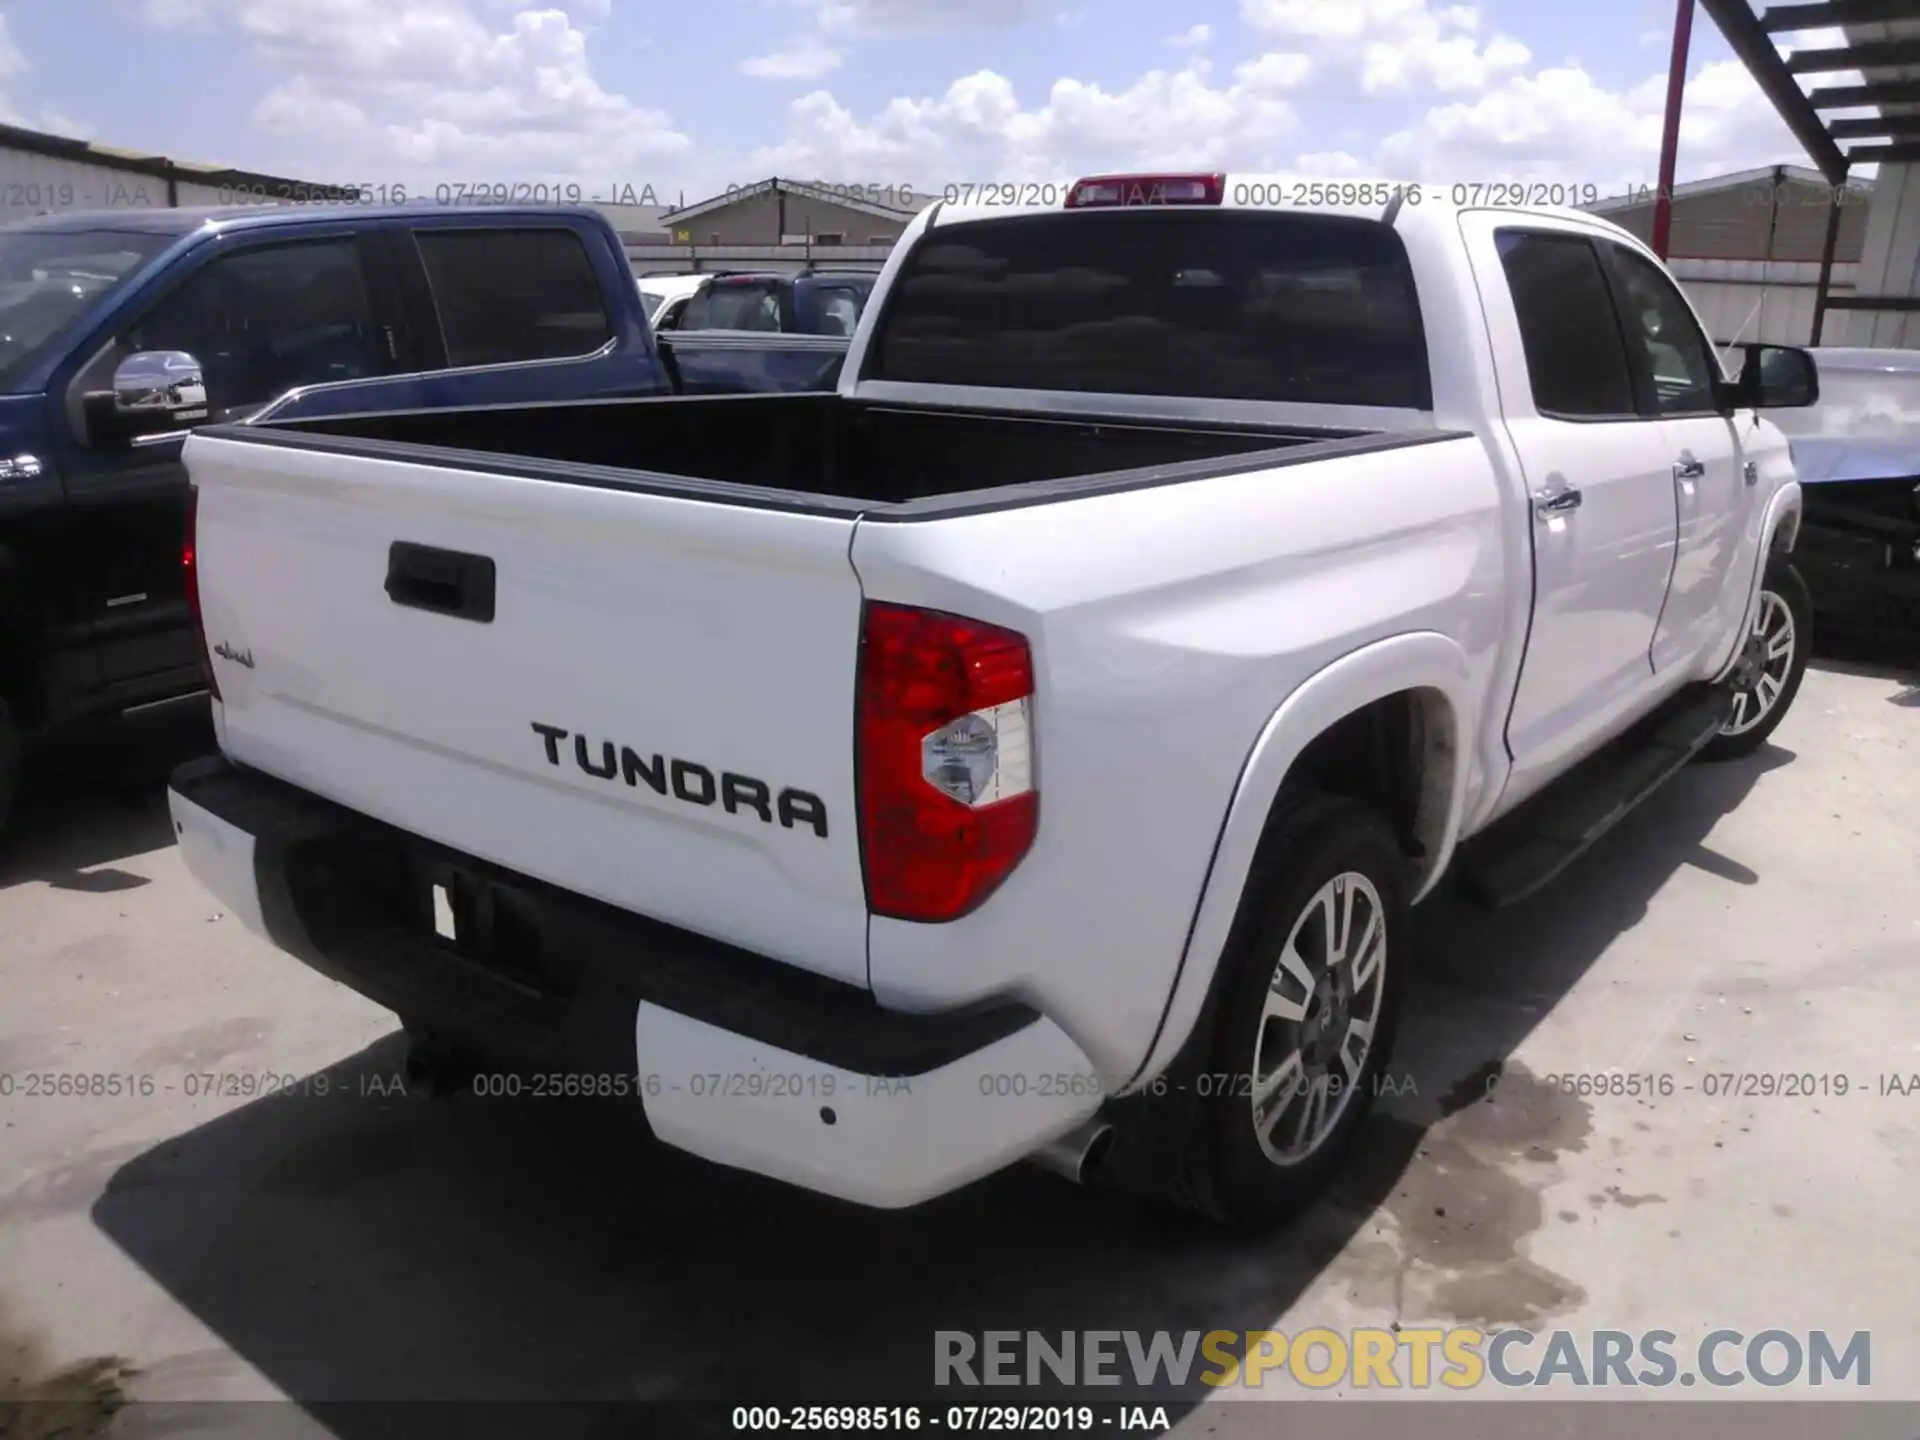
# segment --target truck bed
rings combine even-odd
[[[1059,416],[864,401],[824,394],[649,398],[360,414],[218,430],[237,438],[623,487],[683,489],[688,481],[707,499],[723,485],[805,496],[829,510],[863,510],[1041,482],[1084,481],[1093,487],[1176,481],[1436,438],[1431,435],[1201,421]]]

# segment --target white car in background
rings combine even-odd
[[[704,287],[710,277],[706,275],[673,275],[639,276],[638,285],[645,302],[649,323],[654,330],[671,329],[688,302]]]

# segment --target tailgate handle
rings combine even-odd
[[[385,590],[394,604],[489,624],[495,615],[495,562],[489,557],[436,548],[397,540],[391,544]]]

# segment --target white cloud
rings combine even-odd
[[[1237,82],[1250,94],[1263,94],[1296,89],[1314,72],[1312,58],[1302,53],[1274,51],[1242,63],[1235,68],[1234,74]]]
[[[0,81],[22,73],[30,67],[27,59],[12,38],[5,13],[0,13]],[[8,94],[0,90],[0,122],[25,127],[30,123],[17,108]]]
[[[736,151],[694,142],[674,118],[602,83],[589,56],[609,0],[136,0],[150,21],[222,25],[248,48],[266,87],[250,118],[265,142],[246,163],[281,173],[350,181],[617,178],[698,195],[764,173],[805,174],[872,185],[1051,180],[1113,169],[1216,168],[1436,180],[1560,179],[1613,192],[1655,177],[1665,66],[1649,54],[1640,80],[1610,88],[1576,63],[1541,66],[1518,37],[1500,32],[1474,5],[1435,0],[1238,0],[1255,43],[1229,56],[1218,27],[1197,23],[1165,39],[1183,54],[1118,84],[1063,76],[1042,92],[980,67],[935,90],[856,107],[825,81],[857,67],[861,40],[890,34],[1063,22],[1075,12],[1057,0],[776,0],[803,24],[779,48],[737,62],[749,76],[810,82],[758,148]],[[1688,87],[1681,158],[1684,177],[1805,158],[1740,65],[1723,61],[1701,67]],[[24,66],[0,19],[0,81]],[[1838,38],[1815,33],[1797,38],[1804,47]],[[21,123],[0,92],[0,112]]]
[[[1241,17],[1248,25],[1266,34],[1295,35],[1333,41],[1353,41],[1404,26],[1428,14],[1427,0],[1241,0]]]
[[[1056,80],[1043,105],[1024,106],[1009,79],[987,69],[959,78],[939,97],[894,100],[868,119],[860,118],[825,90],[797,99],[789,109],[787,140],[754,154],[750,171],[886,178],[930,176],[959,181],[1055,180],[1111,168],[1275,167],[1300,122],[1282,93],[1306,73],[1301,56],[1269,56],[1242,66],[1228,85],[1213,84],[1208,63],[1197,57],[1179,70],[1153,70],[1119,91],[1072,79]]]
[[[1050,17],[1060,8],[1049,0],[798,0],[815,11],[821,28],[828,33],[851,35],[893,35],[945,30],[1011,27]]]
[[[603,88],[589,65],[586,33],[574,22],[607,15],[606,0],[578,0],[509,12],[497,0],[149,0],[145,13],[156,23],[196,18],[231,25],[274,81],[254,107],[250,121],[285,147],[280,167],[310,176],[376,184],[422,176],[478,180],[577,177],[630,179],[636,184],[666,179],[662,167],[691,148],[668,115]]]
[[[39,128],[47,132],[71,138],[85,140],[94,138],[97,132],[93,125],[75,119],[64,112],[56,109],[47,109],[41,112]]]
[[[28,61],[11,36],[6,15],[0,13],[0,78],[10,77],[23,72],[28,68]]]
[[[784,79],[816,79],[839,67],[844,62],[841,53],[816,37],[808,36],[797,40],[786,49],[744,59],[737,66],[742,73],[759,78]]]
[[[1502,33],[1481,39],[1481,15],[1472,5],[1433,6],[1428,0],[1241,0],[1241,16],[1248,25],[1267,37],[1318,42],[1317,56],[1327,67],[1354,69],[1365,94],[1374,95],[1426,86],[1445,92],[1475,92],[1526,66],[1532,57],[1526,45]]]
[[[1666,81],[1658,72],[1623,90],[1609,90],[1578,66],[1568,65],[1508,79],[1477,98],[1430,109],[1419,121],[1386,137],[1377,148],[1381,174],[1435,181],[1544,180],[1595,186],[1603,196],[1656,181]],[[1679,151],[1683,176],[1710,175],[1780,161],[1805,164],[1799,147],[1739,62],[1726,60],[1702,67],[1688,83]]]
[[[1225,166],[1337,178],[1371,176],[1433,181],[1552,180],[1611,195],[1655,180],[1665,89],[1664,68],[1651,65],[1637,82],[1610,88],[1576,63],[1538,67],[1520,41],[1485,31],[1479,14],[1459,5],[1442,10],[1422,0],[1244,0],[1270,31],[1290,34],[1298,48],[1257,54],[1220,73],[1198,52],[1178,69],[1156,69],[1118,89],[1062,78],[1039,100],[1024,100],[1010,79],[988,69],[960,78],[938,95],[896,98],[873,112],[859,113],[824,88],[793,102],[784,140],[757,153],[748,170],[885,178],[987,181],[1046,179],[1112,170]],[[1689,81],[1681,147],[1683,179],[1805,158],[1758,88],[1737,61],[1702,65]],[[1368,89],[1426,86],[1439,102],[1412,113],[1384,135],[1375,120],[1356,134],[1346,126],[1309,148],[1295,105],[1306,87],[1356,62]]]
[[[1360,158],[1344,150],[1305,153],[1297,156],[1290,168],[1301,175],[1318,178],[1342,178],[1368,176],[1372,175],[1372,167]]]
[[[211,0],[141,0],[141,13],[148,23],[163,28],[174,28],[183,26],[204,24],[210,18]]]

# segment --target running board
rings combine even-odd
[[[1732,694],[1725,686],[1695,685],[1683,691],[1647,721],[1548,787],[1462,846],[1455,867],[1457,883],[1469,900],[1492,909],[1512,904],[1544,886],[1710,743],[1731,714]]]

